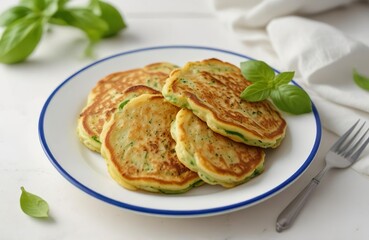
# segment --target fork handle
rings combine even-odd
[[[317,178],[313,178],[307,186],[292,200],[289,204],[280,214],[277,219],[276,226],[276,228],[277,232],[281,232],[291,226],[294,221],[298,215],[311,194],[316,188],[320,182]]]

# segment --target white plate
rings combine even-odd
[[[93,153],[80,143],[76,134],[77,117],[86,102],[86,98],[89,92],[99,79],[113,72],[137,68],[151,63],[166,61],[181,65],[189,61],[217,58],[239,66],[240,62],[248,60],[247,56],[232,52],[213,48],[193,46],[163,46],[135,50],[121,53],[98,61],[80,70],[67,79],[56,88],[47,100],[41,112],[39,123],[39,130],[40,140],[46,154],[51,162],[64,177],[73,184],[88,194],[105,202],[130,210],[141,213],[178,217],[192,217],[219,214],[244,208],[260,202],[276,194],[297,179],[311,163],[319,147],[321,136],[321,126],[318,113],[315,107],[312,113],[296,116],[284,114],[288,127],[286,137],[281,146],[277,149],[267,151],[265,167],[265,172],[249,182],[228,190],[218,186],[205,185],[191,190],[184,194],[172,195],[156,194],[138,191],[130,191],[121,187],[109,176],[104,161],[99,154]]]

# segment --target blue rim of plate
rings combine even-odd
[[[252,61],[253,58],[235,52],[222,49],[201,46],[181,45],[167,45],[165,46],[159,46],[135,49],[116,54],[110,56],[94,62],[81,69],[62,82],[51,94],[46,101],[41,111],[39,119],[38,128],[40,142],[45,153],[53,165],[59,172],[65,178],[74,185],[86,193],[105,202],[125,209],[148,214],[168,216],[191,216],[212,215],[229,212],[235,210],[247,207],[257,203],[267,198],[272,196],[289,185],[303,173],[313,160],[318,150],[321,139],[321,123],[319,115],[314,103],[312,103],[313,112],[316,123],[316,138],[312,149],[304,163],[293,175],[276,187],[260,195],[250,199],[233,204],[223,206],[214,208],[195,210],[170,210],[150,208],[133,205],[118,201],[103,195],[87,187],[70,175],[59,163],[49,148],[45,137],[43,125],[44,125],[45,114],[49,105],[53,98],[63,86],[77,75],[89,68],[99,63],[113,58],[145,51],[150,51],[164,49],[194,49],[205,50],[224,53],[244,58]],[[296,82],[292,81],[295,85],[299,86]]]

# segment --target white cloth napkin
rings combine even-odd
[[[341,136],[358,118],[367,122],[369,127],[369,92],[358,87],[353,81],[352,74],[354,68],[363,75],[369,76],[369,46],[350,38],[340,31],[329,25],[324,23],[308,19],[309,14],[318,13],[355,2],[352,0],[245,0],[214,0],[214,6],[216,11],[237,37],[246,44],[251,43],[267,43],[271,45],[277,55],[281,70],[289,70],[296,71],[296,80],[310,95],[320,114],[323,127]],[[367,149],[359,161],[352,166],[356,171],[369,175],[369,150]]]

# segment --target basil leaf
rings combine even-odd
[[[119,31],[127,27],[121,15],[117,9],[111,5],[107,3],[102,1],[98,1],[100,12],[99,16],[102,19],[106,22],[108,26],[108,30],[105,32],[103,36],[104,38],[109,37],[115,36]]]
[[[90,0],[89,5],[89,7],[94,14],[100,16],[101,14],[100,3],[99,5],[100,0]]]
[[[286,84],[287,84],[293,79],[294,75],[295,72],[283,72],[275,76],[274,80],[273,81],[276,87]]]
[[[40,218],[44,218],[48,217],[49,207],[47,202],[38,196],[28,192],[23,188],[25,187],[21,187],[21,191],[22,191],[20,199],[20,205],[23,212],[28,215],[34,217]]]
[[[66,4],[70,1],[68,0],[56,0],[57,6],[57,11],[50,17],[48,22],[52,24],[60,25],[65,26],[69,25],[68,24],[64,19],[65,15],[63,11],[64,9],[65,11]],[[54,0],[50,0],[52,1]]]
[[[41,12],[42,11],[46,8],[47,4],[46,0],[22,0],[20,1],[21,5],[25,6],[35,11]]]
[[[258,81],[245,88],[245,89],[241,94],[241,98],[248,101],[253,102],[255,102],[264,100],[270,96],[271,91],[268,87],[268,83],[264,81]]]
[[[90,0],[92,6],[77,8],[67,8],[66,6],[69,0],[20,0],[20,5],[12,8],[0,15],[0,26],[7,26],[0,38],[0,62],[5,63],[15,63],[25,60],[33,51],[39,42],[43,32],[44,25],[48,23],[75,27],[83,31],[90,40],[85,52],[92,56],[93,46],[103,38],[116,35],[120,30],[126,27],[126,25],[118,10],[109,4],[98,0]]]
[[[252,82],[260,81],[262,80],[266,81],[270,81],[274,79],[275,73],[273,69],[264,62],[262,61],[252,60],[248,60],[250,61],[242,62],[240,64],[242,75],[248,80]]]
[[[31,13],[32,13],[32,10],[26,7],[22,6],[16,6],[7,10],[0,15],[0,26],[8,26],[17,20],[22,18],[26,16]]]
[[[9,64],[14,63],[20,62],[24,60],[31,54],[38,44],[41,38],[43,31],[43,19],[37,15],[32,17],[20,19],[9,26],[5,30],[0,41],[0,62]]]
[[[63,9],[65,6],[69,1],[70,0],[57,0],[58,8],[59,9]],[[52,1],[54,0],[50,0]]]
[[[43,10],[42,12],[44,16],[50,17],[58,11],[59,7],[59,1],[52,0],[48,0],[46,3],[46,5]]]
[[[84,31],[87,36],[92,42],[96,42],[101,39],[104,34],[108,29],[108,26],[105,21],[101,20],[98,16],[94,15],[91,11],[81,8],[75,8],[71,9],[67,9],[61,10],[55,13],[53,17],[54,19],[58,19],[61,23],[78,28],[83,31]]]
[[[74,18],[71,16],[71,14],[64,10],[58,10],[58,11],[52,15],[48,22],[52,24],[64,26],[68,26],[69,25],[68,22],[73,20],[70,19]]]
[[[356,69],[354,69],[353,72],[353,78],[355,83],[361,88],[365,90],[369,91],[369,77],[366,77],[358,73]]]
[[[274,104],[281,110],[289,113],[298,115],[299,114],[307,113],[312,111],[312,104],[310,98],[306,92],[302,89],[294,85],[280,85],[277,89],[273,89],[270,96]]]

